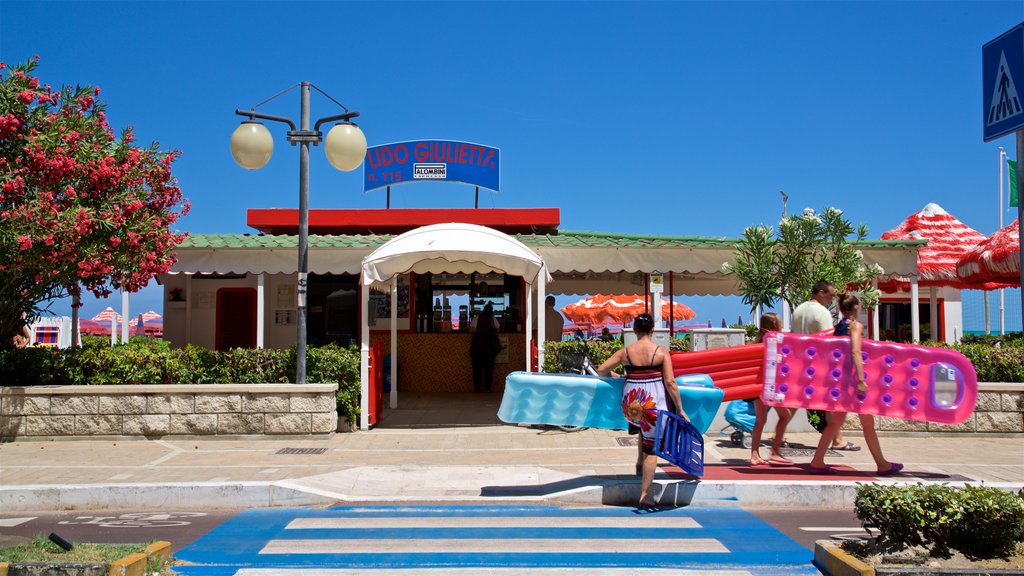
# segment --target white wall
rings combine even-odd
[[[216,343],[216,291],[222,288],[257,288],[257,275],[251,274],[243,278],[227,280],[191,278],[191,292],[186,292],[186,274],[161,276],[164,290],[164,339],[169,341],[173,347],[183,347],[188,343],[213,349]],[[265,275],[264,313],[264,347],[269,348],[286,348],[295,345],[297,328],[294,323],[281,325],[275,323],[277,310],[291,310],[295,319],[295,274]],[[186,302],[170,302],[170,291],[175,288],[181,288]],[[191,324],[186,334],[186,315],[191,311]],[[290,289],[279,295],[279,287]]]
[[[959,341],[963,335],[963,319],[961,293],[959,289],[951,288],[941,288],[938,293],[938,297],[944,300],[942,313],[945,321],[942,334],[945,341],[951,343]]]

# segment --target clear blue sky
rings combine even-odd
[[[371,145],[420,138],[456,139],[502,148],[502,193],[481,193],[481,207],[560,207],[563,229],[675,235],[738,236],[747,225],[776,223],[783,210],[779,190],[788,193],[790,210],[835,205],[876,237],[933,201],[986,235],[998,228],[998,145],[1014,155],[1012,136],[986,145],[981,136],[981,46],[1024,19],[1022,1],[918,2],[446,3],[190,2],[5,2],[0,3],[0,57],[9,63],[40,55],[43,83],[98,85],[114,127],[134,126],[141,142],[155,141],[184,153],[173,169],[194,208],[180,229],[197,233],[253,233],[245,224],[245,208],[297,207],[298,156],[275,126],[276,155],[262,171],[246,172],[232,161],[227,140],[240,119],[232,111],[249,107],[304,79],[361,113],[360,124]],[[311,173],[311,208],[383,208],[385,192],[361,193],[361,171],[347,174],[331,169],[320,149],[313,149]],[[411,185],[392,188],[392,207],[473,207],[472,187]],[[702,319],[734,321],[743,308],[737,298],[685,298]],[[295,91],[261,109],[296,119],[300,106]],[[132,313],[161,308],[159,291],[151,286],[133,298]],[[337,106],[314,94],[313,118],[334,114]],[[121,299],[86,303],[85,318]],[[1017,291],[1006,294],[1009,305],[1019,307]]]

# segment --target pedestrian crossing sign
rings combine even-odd
[[[983,46],[983,132],[985,141],[992,140],[1024,127],[1024,92],[1018,92],[1017,82],[1024,82],[1024,22]]]

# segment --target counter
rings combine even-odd
[[[473,385],[469,346],[473,334],[458,332],[448,333],[407,333],[398,335],[398,350],[399,366],[398,384],[399,395],[403,392],[473,392]],[[492,392],[502,392],[507,374],[512,372],[525,370],[525,335],[521,333],[500,333],[508,342],[507,363],[495,363]],[[376,332],[371,335],[372,342],[380,341],[385,355],[390,352],[390,333]]]

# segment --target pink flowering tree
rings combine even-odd
[[[83,289],[103,298],[115,290],[138,291],[156,275],[167,272],[175,261],[174,249],[186,235],[173,232],[171,226],[191,208],[170,171],[178,152],[161,152],[156,143],[148,147],[134,146],[131,127],[116,137],[106,119],[98,88],[75,86],[54,90],[33,75],[38,59],[11,67],[0,61],[0,348],[8,345],[25,320],[37,317],[54,298],[80,295]]]

